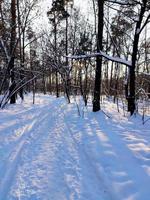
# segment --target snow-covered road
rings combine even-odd
[[[7,109],[0,111],[0,200],[149,200],[150,192],[149,188],[150,182],[150,127],[148,123],[144,126],[138,118],[129,120],[116,112],[112,105],[107,104],[105,111],[109,111],[109,115],[113,114],[113,117],[110,119],[102,113],[93,113],[86,110],[84,113],[84,118],[78,116],[77,108],[74,103],[67,105],[64,98],[55,99],[54,97],[39,95],[37,97],[36,104],[32,106],[30,94],[25,103],[9,107]]]

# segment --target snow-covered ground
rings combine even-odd
[[[125,117],[117,112],[116,106],[110,102],[104,102],[103,109],[107,115],[102,112],[92,113],[90,105],[83,111],[82,103],[80,101],[80,117],[75,103],[67,104],[64,98],[56,98],[46,95],[37,95],[36,100],[36,104],[32,106],[32,98],[29,94],[25,102],[13,106],[9,106],[5,109],[0,111],[0,200],[150,200],[150,120],[143,125],[140,116],[130,118]]]

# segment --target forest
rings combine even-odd
[[[70,103],[70,96],[78,95],[82,95],[86,106],[89,96],[93,98],[93,111],[95,112],[100,110],[101,99],[102,95],[113,99],[114,103],[120,100],[127,105],[128,111],[132,114],[137,111],[139,99],[145,102],[149,101],[150,95],[150,39],[149,35],[150,31],[150,0],[123,1],[115,0],[98,1],[90,0],[89,7],[90,11],[87,11],[83,14],[79,8],[74,6],[73,0],[55,0],[48,5],[45,11],[49,26],[38,31],[34,27],[37,22],[40,15],[40,1],[34,0],[25,0],[21,1],[17,0],[0,0],[0,54],[1,58],[0,63],[0,89],[1,99],[0,105],[3,109],[8,103],[14,104],[18,98],[24,99],[24,94],[31,92],[35,93],[40,92],[54,94],[58,97],[64,94]]]
[[[150,0],[0,0],[0,200],[150,200],[150,195],[150,70]]]

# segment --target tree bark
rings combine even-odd
[[[132,60],[132,65],[129,70],[129,76],[130,74],[129,78],[130,78],[129,89],[130,93],[129,91],[128,104],[128,110],[132,116],[134,113],[136,108],[135,101],[135,71],[137,59],[138,47],[140,35],[140,31],[144,15],[144,14],[146,10],[146,8],[147,0],[143,0],[143,5],[141,5],[140,15],[139,16],[139,20],[137,22],[135,31],[133,47]]]
[[[100,103],[101,87],[101,81],[102,65],[102,56],[97,56],[96,60],[96,64],[95,81],[94,93],[93,108],[93,112],[96,112],[100,110]],[[97,45],[97,52],[99,52],[103,50],[102,39],[103,41],[103,24],[104,8],[104,0],[100,0],[102,1],[98,1],[98,28]]]
[[[11,33],[10,50],[10,55],[11,59],[9,63],[9,69],[10,79],[11,85],[9,90],[10,96],[10,104],[12,104],[16,103],[16,93],[13,93],[14,90],[16,85],[15,82],[14,66],[15,58],[15,50],[16,34],[16,0],[12,0],[11,3]]]

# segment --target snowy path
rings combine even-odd
[[[118,117],[117,112],[114,119],[108,119],[103,113],[94,114],[86,111],[84,119],[78,116],[76,107],[72,104],[67,106],[63,98],[57,99],[47,96],[38,96],[36,105],[32,106],[28,103],[22,107],[18,105],[7,109],[1,112],[0,123],[0,156],[2,161],[0,164],[0,200],[94,200],[149,200],[150,192],[149,188],[150,180],[150,144],[149,125],[143,127],[139,122],[137,127],[134,126],[132,121],[128,121],[127,119]]]

